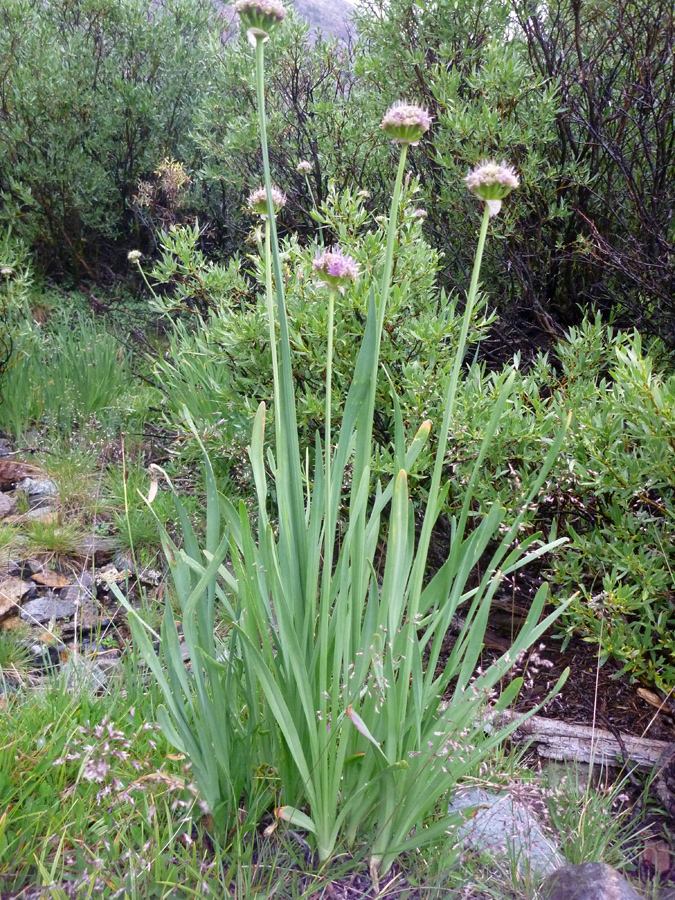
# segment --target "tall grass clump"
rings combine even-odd
[[[299,444],[291,344],[276,226],[277,189],[272,185],[265,122],[265,43],[286,14],[277,0],[239,0],[236,6],[254,48],[265,201],[258,210],[264,221],[266,305],[271,343],[275,416],[272,449],[264,455],[266,404],[257,407],[249,453],[256,494],[255,512],[220,495],[207,457],[207,527],[202,547],[176,497],[184,539],[180,550],[163,529],[162,540],[180,606],[189,662],[183,662],[173,610],[166,608],[158,657],[144,623],[130,610],[134,639],[157,678],[166,703],[157,713],[166,737],[192,761],[194,775],[219,833],[234,827],[242,805],[253,817],[273,802],[277,823],[285,822],[308,833],[321,863],[331,858],[341,840],[350,848],[367,845],[375,883],[400,853],[443,839],[451,824],[447,817],[432,818],[448,789],[516,726],[484,733],[480,711],[521,652],[541,636],[557,613],[542,618],[547,589],[542,587],[512,648],[484,671],[476,673],[491,602],[504,577],[561,543],[542,544],[538,534],[516,541],[525,512],[552,466],[564,437],[562,430],[552,442],[520,514],[503,529],[504,509],[496,502],[472,530],[468,528],[473,490],[515,381],[513,371],[500,375],[490,422],[452,527],[446,562],[431,578],[426,577],[432,532],[449,489],[443,481],[445,456],[490,219],[519,180],[509,166],[483,163],[471,172],[466,183],[485,206],[457,354],[447,381],[429,492],[418,536],[407,476],[430,434],[432,421],[424,421],[410,441],[406,438],[398,399],[393,391],[396,474],[386,485],[372,482],[371,471],[377,376],[396,248],[396,228],[407,156],[432,124],[426,109],[398,102],[383,116],[382,129],[400,150],[386,239],[369,292],[367,321],[337,435],[331,425],[334,298],[361,276],[353,259],[336,246],[316,253],[315,275],[326,287],[327,322],[325,436],[316,435],[313,458]],[[460,607],[464,623],[448,657],[442,655],[448,626]],[[215,638],[216,600],[230,623],[225,639]],[[515,697],[521,681],[514,679],[495,703],[500,709]],[[387,543],[379,543],[387,517]]]

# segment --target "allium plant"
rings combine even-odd
[[[398,401],[394,393],[396,476],[387,485],[371,484],[372,436],[380,345],[392,277],[400,197],[407,153],[429,126],[428,112],[404,103],[391,108],[382,127],[401,150],[379,283],[371,283],[367,322],[335,445],[331,433],[332,302],[337,289],[347,290],[357,272],[354,263],[337,248],[318,255],[313,268],[328,291],[325,441],[317,435],[312,472],[299,448],[292,360],[267,146],[264,86],[264,35],[255,35],[258,106],[267,206],[265,256],[267,302],[274,367],[274,449],[265,454],[265,404],[257,409],[249,452],[257,499],[255,527],[243,502],[238,509],[220,496],[207,458],[207,535],[204,550],[179,506],[185,544],[180,550],[161,532],[179,601],[190,665],[182,660],[173,612],[168,606],[162,631],[163,667],[137,614],[130,615],[134,637],[163,689],[167,705],[157,714],[168,739],[192,760],[195,776],[219,830],[229,827],[242,801],[252,808],[252,769],[274,771],[281,798],[275,817],[309,833],[322,863],[334,853],[339,840],[369,843],[371,875],[376,882],[400,853],[443,837],[452,823],[446,817],[427,821],[451,786],[520,723],[484,735],[480,710],[521,653],[541,636],[561,610],[542,618],[547,588],[541,588],[511,649],[486,670],[476,673],[491,602],[504,577],[561,543],[542,544],[538,535],[517,541],[525,513],[549,472],[564,437],[561,432],[542,461],[539,475],[512,527],[500,529],[505,511],[496,503],[472,531],[468,529],[473,489],[510,394],[514,372],[500,377],[493,413],[457,516],[451,521],[451,540],[445,565],[426,583],[428,549],[449,486],[442,484],[446,449],[490,216],[487,199],[456,357],[446,388],[443,418],[420,536],[416,541],[415,513],[408,491],[408,474],[430,434],[432,421],[425,421],[407,444]],[[214,604],[218,597],[231,624],[224,646],[214,638]],[[448,657],[444,656],[446,632],[460,609],[464,623]],[[516,678],[502,694],[498,706],[509,703],[521,683]],[[388,515],[388,541],[381,553],[381,518]],[[276,506],[269,510],[268,476],[273,483]],[[469,578],[480,560],[481,568],[469,585]]]

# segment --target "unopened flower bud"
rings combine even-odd
[[[488,206],[490,217],[496,215],[501,209],[502,200],[514,189],[518,187],[520,183],[514,168],[506,165],[505,160],[500,164],[488,161],[483,161],[468,173],[464,180],[469,190],[486,202]]]
[[[427,109],[397,101],[388,111],[382,119],[381,127],[393,142],[411,145],[416,145],[431,125],[431,117]]]
[[[255,46],[257,38],[262,38],[265,42],[269,37],[269,33],[281,22],[285,19],[287,13],[282,3],[277,0],[236,0],[235,9],[247,30],[247,35],[250,43]]]
[[[298,163],[296,167],[296,171],[300,174],[309,174],[312,170],[312,165],[308,160],[303,160]]]
[[[313,269],[320,274],[324,282],[334,288],[342,288],[351,281],[355,281],[359,274],[359,270],[356,261],[351,257],[343,252],[337,245],[320,254],[318,250],[313,263]]]
[[[262,216],[266,216],[268,211],[267,204],[267,195],[265,187],[261,187],[250,194],[248,200],[248,207],[255,213]],[[275,212],[286,205],[286,196],[277,186],[272,186],[271,191],[273,204]]]
[[[138,262],[142,256],[142,253],[138,250],[133,250],[129,252],[127,257],[129,262],[134,263]]]

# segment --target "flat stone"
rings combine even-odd
[[[16,507],[16,502],[15,498],[5,493],[0,493],[0,520],[12,514]]]
[[[43,524],[59,523],[59,512],[54,508],[48,505],[34,508],[29,510],[25,513],[6,517],[5,521],[9,524],[24,524],[32,522],[39,522]]]
[[[77,604],[82,604],[88,601],[92,598],[92,589],[78,582],[62,588],[59,592],[59,599]]]
[[[45,479],[46,475],[42,470],[30,463],[22,460],[3,458],[0,461],[0,490],[8,490],[18,483],[27,478]]]
[[[24,604],[21,609],[21,617],[26,620],[33,623],[42,624],[48,623],[53,619],[58,620],[70,618],[75,615],[77,609],[77,605],[71,601],[63,600],[52,594],[47,594],[46,596],[30,601]]]
[[[10,578],[0,582],[0,619],[4,618],[17,611],[17,607],[24,596],[30,592],[31,586],[26,582],[17,578]]]
[[[605,863],[587,863],[578,865],[567,865],[552,873],[543,884],[541,891],[541,900],[644,900],[620,873]]]
[[[17,483],[16,489],[23,491],[28,494],[30,500],[37,498],[56,497],[59,493],[59,489],[57,484],[49,478],[26,477]]]
[[[100,565],[111,559],[117,547],[116,541],[110,537],[98,535],[86,535],[79,543],[77,548],[79,555],[88,559],[93,558],[95,564]]]
[[[459,792],[452,800],[448,809],[449,814],[464,810],[476,810],[457,831],[457,838],[482,853],[505,856],[516,861],[518,871],[521,875],[542,877],[558,869],[564,862],[553,841],[544,833],[535,816],[525,805],[516,801],[508,794],[495,795],[481,789],[475,788]]]

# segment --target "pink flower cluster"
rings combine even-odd
[[[351,257],[343,252],[340,247],[335,246],[322,253],[317,252],[316,256],[313,262],[313,269],[320,273],[326,283],[333,287],[341,288],[350,281],[355,281],[359,274],[359,270],[356,261]]]
[[[387,112],[381,121],[381,127],[395,143],[417,144],[423,135],[430,127],[432,119],[427,109],[400,101],[397,101]]]

